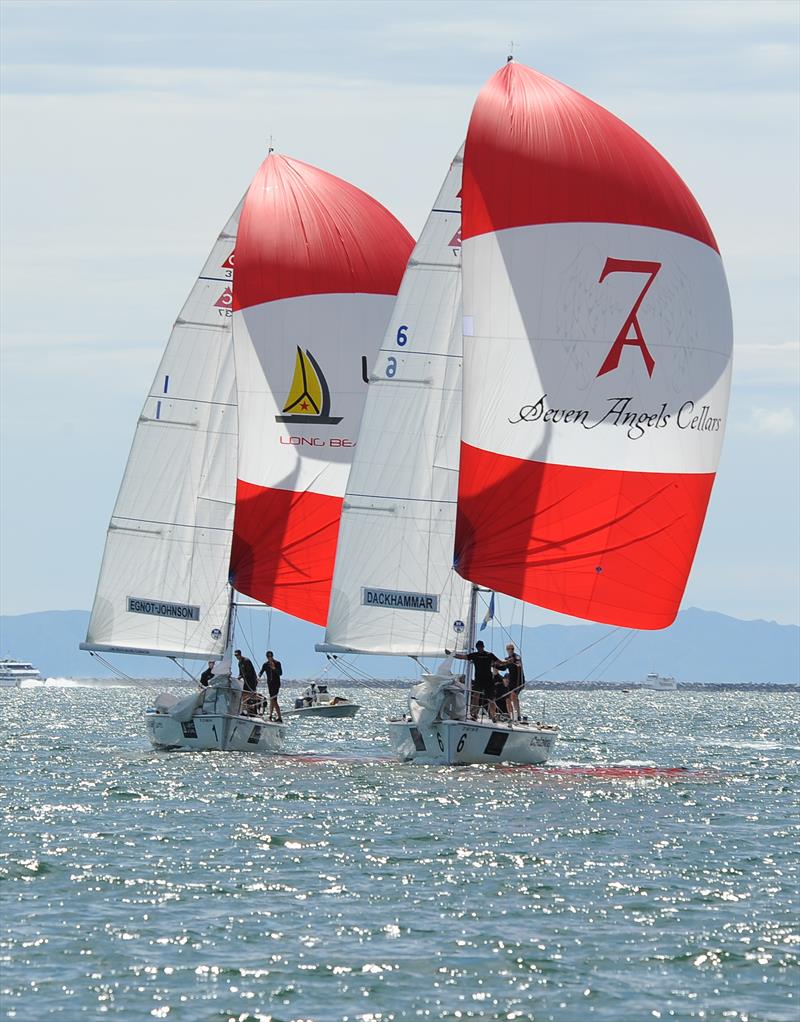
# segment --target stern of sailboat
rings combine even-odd
[[[513,763],[527,765],[544,765],[550,757],[559,734],[555,727],[538,724],[451,720],[437,721],[427,725],[419,725],[409,720],[394,720],[389,722],[390,742],[395,753],[402,761],[436,765],[462,765],[484,763]]]

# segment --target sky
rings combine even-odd
[[[475,96],[509,52],[603,104],[641,133],[676,167],[702,206],[722,251],[732,297],[735,341],[734,378],[728,433],[704,532],[683,603],[742,617],[800,624],[799,475],[798,156],[800,123],[797,4],[793,2],[529,2],[283,3],[261,2],[38,3],[0,4],[2,55],[2,241],[0,275],[2,443],[0,467],[0,612],[7,614],[91,606],[107,525],[139,412],[174,319],[220,228],[249,184],[269,145],[349,180],[382,201],[416,236],[463,136]],[[531,608],[525,623],[556,621],[559,616]]]

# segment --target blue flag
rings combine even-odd
[[[494,591],[492,593],[487,610],[482,622],[479,630],[484,630],[489,622],[494,619],[495,595]]]

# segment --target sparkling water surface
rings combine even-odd
[[[797,785],[800,763],[797,693],[547,692],[546,714],[563,732],[549,767],[424,767],[398,764],[390,757],[383,717],[403,707],[402,691],[348,690],[364,707],[353,721],[291,723],[285,756],[153,752],[145,738],[142,714],[153,693],[139,688],[52,687],[1,691],[3,789],[1,998],[3,1016],[25,1020],[98,1018],[307,1022],[486,1019],[626,1022],[655,1019],[795,1022],[798,1018],[798,920]],[[526,694],[527,709],[540,717],[542,695]]]

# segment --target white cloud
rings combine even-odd
[[[794,410],[790,407],[768,408],[753,406],[750,410],[749,418],[740,426],[738,431],[754,434],[760,434],[774,436],[782,436],[797,432],[797,421]]]

